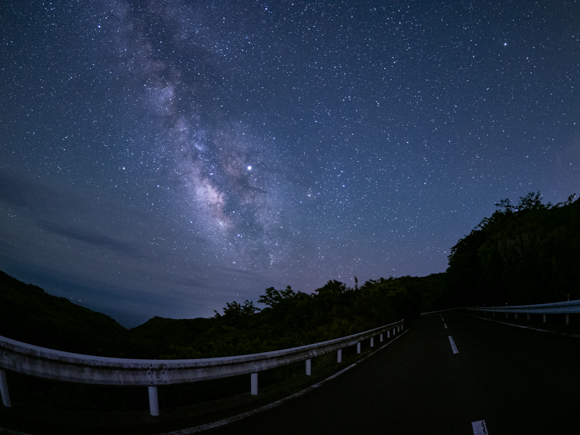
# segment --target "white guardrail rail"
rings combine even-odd
[[[485,313],[486,312],[492,312],[494,316],[496,312],[501,313],[505,313],[507,319],[509,313],[513,313],[516,319],[518,314],[527,314],[529,321],[529,314],[542,314],[544,324],[546,321],[546,314],[565,314],[566,324],[569,324],[569,314],[580,313],[580,300],[572,300],[574,301],[569,301],[531,305],[504,306],[492,307],[464,307],[463,309]]]
[[[11,407],[5,369],[28,375],[62,381],[92,384],[127,386],[148,386],[150,414],[157,417],[159,413],[157,386],[162,385],[201,381],[247,374],[251,374],[251,395],[258,395],[258,372],[300,361],[306,361],[306,374],[311,375],[311,358],[337,350],[337,362],[342,362],[342,349],[357,343],[357,353],[361,352],[361,342],[370,338],[370,346],[374,347],[374,337],[378,336],[382,343],[385,331],[388,338],[403,329],[404,319],[391,324],[345,337],[299,347],[255,354],[217,358],[170,360],[154,360],[115,358],[84,355],[49,349],[28,344],[0,336],[0,392],[4,406]]]

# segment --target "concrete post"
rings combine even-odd
[[[374,337],[371,337],[370,340],[370,347],[374,347]]]
[[[361,352],[361,344],[359,341],[357,344],[357,353],[360,354]]]
[[[337,363],[341,363],[342,361],[342,349],[338,349],[337,352]]]
[[[7,382],[5,370],[1,369],[0,370],[0,394],[2,398],[3,405],[6,407],[11,407],[11,403]]]
[[[251,373],[251,395],[258,395],[258,373]]]
[[[153,416],[159,416],[158,394],[157,387],[158,386],[149,386],[148,389],[149,396],[150,414]]]
[[[306,374],[307,376],[311,376],[311,359],[307,359],[306,362]]]
[[[543,314],[543,323],[546,323],[546,314]]]
[[[381,333],[380,336],[380,342],[383,342],[383,333]]]
[[[387,333],[387,338],[390,338],[390,332],[392,331],[388,330]]]
[[[566,325],[569,324],[569,315],[570,314],[566,313],[566,319],[565,317],[566,323],[565,321]]]

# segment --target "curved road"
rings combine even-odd
[[[480,319],[459,313],[442,313],[423,318],[403,336],[358,366],[302,396],[272,409],[234,423],[204,432],[209,435],[230,434],[401,434],[552,434],[579,433],[577,415],[580,408],[580,339],[518,328]]]

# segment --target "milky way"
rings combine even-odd
[[[577,1],[385,2],[373,5],[363,1],[145,1],[109,0],[82,2],[64,1],[37,3],[7,1],[0,7],[0,96],[0,270],[134,326],[152,316],[181,317],[210,316],[230,301],[257,300],[267,286],[284,287],[310,292],[334,278],[349,284],[382,277],[444,272],[451,247],[494,210],[494,203],[540,190],[545,202],[558,203],[577,191],[580,184],[580,6]]]
[[[143,86],[138,100],[155,126],[157,159],[166,165],[167,181],[178,185],[179,200],[186,216],[191,215],[192,231],[210,236],[225,256],[235,263],[249,267],[259,265],[266,259],[271,266],[280,256],[282,242],[279,235],[284,219],[278,212],[281,180],[268,166],[263,145],[252,136],[250,127],[227,116],[228,94],[222,90],[229,74],[227,62],[219,53],[219,42],[212,33],[203,11],[192,10],[181,2],[163,2],[152,5],[145,10],[130,7],[125,3],[116,2],[107,4],[101,16],[106,20],[114,45],[112,49],[120,54],[117,66],[118,74],[127,76],[133,87]]]

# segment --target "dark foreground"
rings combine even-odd
[[[288,401],[277,407],[237,422],[204,432],[211,435],[226,434],[424,434],[475,434],[473,423],[484,420],[490,435],[517,434],[576,433],[578,425],[576,415],[580,400],[580,339],[522,329],[483,320],[459,313],[443,313],[422,318],[401,337],[342,375],[297,398]],[[90,427],[80,428],[21,423],[24,410],[0,408],[0,427],[28,430],[32,433],[91,433]],[[196,420],[180,417],[176,410],[161,410],[165,415],[176,414],[176,420],[163,423],[143,413],[139,414],[144,421],[118,429],[118,433],[156,433],[196,425]],[[91,416],[96,421],[92,429],[97,429],[97,420],[108,416]],[[451,336],[458,352],[454,353],[449,337]],[[107,427],[107,433],[115,433],[115,427]]]
[[[578,433],[577,411],[580,401],[580,339],[522,329],[490,322],[458,313],[425,317],[402,337],[359,366],[297,400],[289,402],[264,413],[224,427],[207,431],[210,435],[243,433],[264,434],[386,434],[475,434],[473,424],[484,419],[489,435],[520,434]],[[449,337],[453,337],[458,353],[453,353]]]

